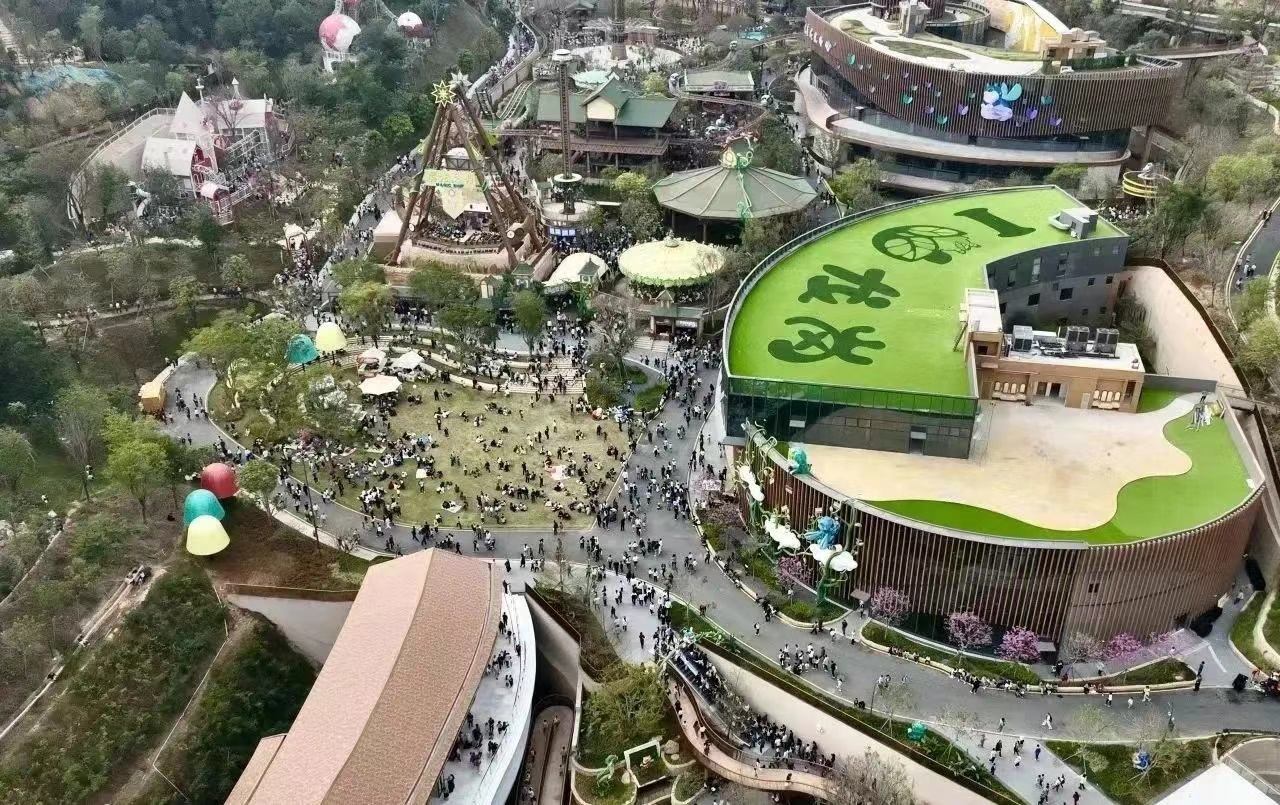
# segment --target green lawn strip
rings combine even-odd
[[[869,621],[863,628],[863,635],[868,639],[881,645],[912,652],[953,667],[957,665],[974,674],[996,679],[1005,679],[1030,685],[1040,684],[1041,678],[1029,668],[1020,664],[991,659],[981,659],[962,654],[958,660],[955,652],[941,649],[911,639],[900,633]]]
[[[1179,397],[1183,393],[1173,390],[1144,387],[1139,398],[1136,413],[1147,413],[1157,411],[1166,407]]]
[[[1087,774],[1088,782],[1118,805],[1147,805],[1158,800],[1163,793],[1210,764],[1214,738],[1187,742],[1184,754],[1167,766],[1158,763],[1145,775],[1133,767],[1133,755],[1140,748],[1135,745],[1113,744],[1081,744],[1061,741],[1046,741],[1045,746],[1076,771]]]
[[[632,405],[640,411],[646,412],[654,410],[657,408],[668,386],[665,381],[658,381],[657,383],[641,390],[635,394]]]
[[[1102,677],[1081,677],[1077,681],[1090,683],[1101,682],[1108,686],[1157,685],[1179,682],[1192,681],[1195,676],[1194,670],[1181,660],[1170,658],[1164,658],[1125,672]]]
[[[287,732],[315,681],[316,672],[271,623],[251,613],[250,632],[240,638],[219,658],[179,740],[170,746],[157,765],[189,798],[190,802],[224,802],[262,737]],[[184,802],[168,784],[157,778],[141,801],[153,805]]]
[[[1254,641],[1254,629],[1260,615],[1262,604],[1265,599],[1265,592],[1258,592],[1252,597],[1247,605],[1239,614],[1233,623],[1230,638],[1233,645],[1255,667],[1267,671],[1276,670],[1274,666],[1266,660]]]
[[[970,59],[969,55],[958,51],[910,41],[886,39],[882,39],[876,44],[891,51],[911,56],[927,58],[941,58],[957,60]]]
[[[73,802],[97,800],[110,786],[114,776],[163,735],[186,704],[225,635],[223,608],[204,573],[192,565],[177,565],[155,581],[144,602],[126,617],[117,633],[81,665],[42,718],[40,732],[10,752],[0,770],[0,803]]]
[[[1184,531],[1209,522],[1242,503],[1250,493],[1246,470],[1224,420],[1214,418],[1209,426],[1198,430],[1188,429],[1185,416],[1167,422],[1163,432],[1167,440],[1190,457],[1193,467],[1179,475],[1146,477],[1129,482],[1119,491],[1116,515],[1107,523],[1091,529],[1068,531],[1044,528],[986,509],[944,501],[922,500],[872,501],[873,505],[895,514],[929,523],[987,535],[1028,539],[1069,540],[1105,544],[1133,541]]]
[[[742,304],[732,325],[728,366],[735,375],[850,387],[968,396],[970,392],[966,353],[954,351],[957,317],[967,288],[986,288],[985,266],[994,260],[1035,248],[1071,242],[1071,236],[1048,225],[1048,219],[1075,201],[1055,188],[1039,188],[925,202],[861,219],[797,249],[760,277]],[[856,326],[874,327],[862,337],[884,343],[883,349],[862,348],[856,353],[871,360],[863,365],[833,358],[799,363],[776,357],[768,348],[776,339],[794,343],[802,329],[818,332],[817,325],[785,322],[794,317],[814,318],[839,331]],[[842,280],[822,270],[828,264],[859,273],[874,268],[884,272],[880,282],[895,293],[881,292],[873,301],[889,303],[882,307],[848,303],[841,294]],[[1013,224],[1034,228],[1032,233],[1002,239],[988,226],[956,213],[980,208]],[[808,292],[812,278],[830,282],[834,305]],[[881,246],[897,255],[893,258],[875,248],[874,237],[896,227],[917,227],[890,234]],[[1116,236],[1114,227],[1100,225],[1097,237]]]
[[[1265,640],[1273,650],[1280,651],[1280,595],[1277,595],[1267,613],[1262,632]],[[1265,598],[1261,594],[1258,598]]]
[[[882,715],[861,710],[834,699],[777,667],[724,633],[717,625],[677,602],[670,609],[672,626],[678,629],[691,628],[697,634],[718,633],[724,636],[719,644],[707,639],[698,644],[711,653],[720,655],[811,705],[936,772],[945,775],[994,802],[1004,805],[1021,804],[1022,800],[943,736],[930,728],[924,740],[917,744],[903,740],[911,722],[895,719],[887,720]]]

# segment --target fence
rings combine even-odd
[[[82,199],[85,190],[86,172],[105,149],[116,142],[151,118],[163,114],[174,115],[175,109],[168,107],[157,107],[148,111],[111,135],[96,147],[73,175],[68,185],[67,208],[68,218],[78,226],[84,226]]]

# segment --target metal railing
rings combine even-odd
[[[1229,756],[1225,756],[1221,759],[1223,763],[1236,772],[1248,782],[1272,800],[1280,802],[1280,789],[1272,785],[1252,770],[1240,762]]]
[[[109,136],[92,151],[73,175],[68,185],[68,218],[77,225],[84,226],[84,219],[81,198],[85,188],[86,172],[100,155],[110,146],[154,116],[162,114],[174,114],[176,109],[169,107],[156,107],[141,115]]]

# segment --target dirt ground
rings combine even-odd
[[[247,501],[238,499],[224,503],[228,513],[223,523],[231,540],[227,549],[205,560],[206,566],[218,584],[230,583],[323,590],[353,590],[358,588],[370,563],[308,539],[270,518],[263,511]]]
[[[532,395],[514,394],[503,396],[470,390],[438,380],[406,384],[401,391],[402,400],[391,422],[390,434],[397,437],[405,433],[429,435],[436,442],[429,452],[450,488],[437,493],[438,479],[426,479],[426,492],[419,492],[413,461],[394,470],[406,474],[405,486],[399,498],[402,509],[398,521],[418,524],[434,520],[436,513],[443,515],[443,526],[469,525],[480,522],[475,503],[476,494],[486,493],[508,502],[499,489],[508,483],[518,486],[524,483],[521,462],[539,476],[541,490],[549,499],[565,505],[590,501],[585,484],[574,475],[563,481],[563,491],[554,491],[557,481],[543,463],[548,455],[553,466],[580,464],[590,455],[586,479],[601,481],[601,497],[613,482],[606,473],[620,464],[605,453],[610,445],[625,451],[625,438],[612,421],[597,422],[588,415],[570,412],[572,397],[558,396],[553,404],[545,394],[536,402]],[[505,527],[549,527],[555,514],[542,502],[528,502],[527,512],[504,510]],[[456,515],[444,510],[441,503],[448,500],[467,500],[468,508]],[[358,490],[348,486],[342,503],[359,510]],[[561,521],[568,527],[578,527],[590,522],[591,514],[576,513],[571,521]],[[438,408],[449,413],[438,431],[433,416]],[[422,394],[423,403],[416,405],[402,401],[408,394]],[[510,411],[509,415],[485,410],[491,402]],[[530,442],[539,430],[545,434],[542,443]],[[500,471],[498,464],[504,460],[511,463],[510,471]],[[486,414],[479,428],[474,423],[476,414]],[[450,456],[456,456],[462,467],[450,465]],[[376,457],[370,452],[356,454],[366,459]],[[483,447],[493,441],[501,442],[501,447]],[[440,401],[433,398],[434,391],[440,391]],[[486,523],[496,524],[491,515]]]

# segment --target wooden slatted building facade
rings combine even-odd
[[[1170,60],[1140,55],[1136,66],[1051,74],[1013,75],[950,69],[928,65],[878,48],[849,35],[809,8],[804,32],[810,43],[811,52],[855,88],[873,106],[901,120],[948,135],[1000,138],[1020,138],[1116,131],[1162,122],[1185,77],[1185,65]],[[1004,120],[985,119],[981,111],[984,90],[1002,85],[1021,85],[1018,97],[1009,103],[1010,116]]]
[[[794,521],[806,522],[819,513],[835,514],[846,527],[845,541],[860,537],[859,567],[845,578],[834,597],[849,603],[886,585],[906,593],[915,612],[943,616],[957,610],[973,611],[992,624],[1023,627],[1060,644],[1071,632],[1082,631],[1105,639],[1121,631],[1143,635],[1180,626],[1215,605],[1217,597],[1231,587],[1240,558],[1245,551],[1261,504],[1261,487],[1235,509],[1211,523],[1185,532],[1131,543],[1108,545],[1048,540],[1019,540],[965,533],[914,522],[846,498],[810,476],[792,476],[782,455],[773,453],[773,474],[763,485],[765,510],[787,507]]]

